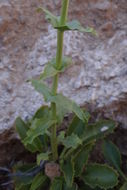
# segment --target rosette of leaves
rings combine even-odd
[[[87,111],[83,110],[73,101],[61,94],[57,93],[58,77],[72,63],[71,59],[62,55],[64,31],[73,30],[77,30],[80,32],[84,32],[96,34],[95,30],[91,28],[85,28],[76,20],[67,23],[67,16],[69,0],[62,0],[62,7],[61,16],[57,17],[47,10],[41,8],[37,9],[44,12],[48,20],[57,31],[57,50],[56,57],[47,63],[43,72],[38,80],[32,79],[31,82],[36,91],[42,94],[49,106],[41,106],[36,112],[32,119],[26,122],[19,117],[16,120],[16,129],[18,132],[22,142],[27,149],[32,152],[37,153],[37,161],[32,167],[29,163],[27,166],[20,166],[15,169],[18,175],[15,175],[15,182],[16,190],[22,190],[26,189],[35,190],[44,189],[57,190],[67,190],[90,189],[109,189],[115,187],[118,182],[118,172],[110,166],[97,163],[91,163],[88,161],[90,153],[94,147],[95,144],[98,139],[103,138],[110,133],[112,133],[116,125],[112,120],[102,120],[95,123],[89,123],[90,114]],[[60,125],[63,123],[64,116],[69,113],[73,113],[74,117],[66,130],[60,130]],[[46,163],[54,163],[60,171],[54,175],[47,175],[47,171],[45,172]],[[45,81],[48,78],[53,78],[53,84],[52,88],[48,87]],[[49,167],[49,173],[52,174],[53,170]]]

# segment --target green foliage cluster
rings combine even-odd
[[[46,17],[57,31],[57,52],[56,57],[46,64],[44,71],[37,80],[33,79],[31,81],[32,84],[37,91],[42,94],[46,102],[51,104],[48,106],[41,106],[29,121],[25,122],[19,117],[16,120],[16,129],[18,132],[22,142],[24,144],[25,148],[34,153],[37,153],[36,163],[32,165],[30,164],[17,166],[15,169],[18,173],[23,172],[28,175],[20,176],[15,178],[15,190],[38,190],[42,189],[59,190],[89,190],[93,189],[97,190],[114,188],[118,183],[119,173],[126,182],[121,188],[121,190],[127,189],[127,179],[121,170],[121,157],[119,152],[115,145],[108,141],[104,141],[102,149],[105,159],[110,162],[110,166],[106,164],[92,163],[88,161],[90,154],[94,147],[98,139],[104,139],[106,135],[112,133],[116,126],[114,122],[110,120],[102,120],[95,123],[89,123],[90,114],[87,111],[83,110],[74,102],[61,94],[57,93],[58,78],[60,73],[64,72],[67,67],[72,64],[71,58],[62,56],[63,42],[63,35],[66,30],[77,30],[81,32],[86,32],[96,34],[93,28],[83,28],[79,22],[75,20],[67,23],[67,16],[69,0],[62,0],[62,7],[61,16],[57,17],[47,10],[39,7],[38,12],[42,11],[45,13]],[[44,160],[47,163],[57,163],[60,169],[60,175],[56,175],[51,179],[45,172],[45,168],[33,175],[29,175],[38,165],[39,167]],[[59,130],[64,118],[65,114],[73,112],[74,116],[66,131],[64,130]],[[53,85],[51,90],[46,84],[45,79],[53,77]]]

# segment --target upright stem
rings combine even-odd
[[[57,44],[56,61],[56,68],[59,69],[61,67],[62,63],[63,46],[63,44],[64,32],[59,30],[57,32]],[[51,145],[53,157],[53,159],[55,162],[58,158],[57,141],[57,137],[56,135],[57,127],[55,123],[52,127],[52,128]],[[62,0],[62,7],[60,21],[60,25],[64,25],[66,23],[68,11],[69,0]],[[56,74],[53,79],[53,83],[52,90],[53,95],[56,95],[57,92],[58,82],[59,75],[57,74]],[[53,119],[56,119],[56,104],[54,103],[51,104],[52,111],[52,115]]]

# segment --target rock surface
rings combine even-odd
[[[99,35],[98,37],[89,36],[89,35],[76,32],[69,32],[65,33],[65,38],[64,51],[65,55],[70,55],[73,59],[73,66],[60,76],[59,90],[82,106],[87,106],[91,112],[95,111],[106,117],[111,117],[117,121],[121,122],[123,127],[127,128],[127,4],[126,0],[117,1],[119,0],[91,0],[89,1],[75,0],[70,1],[69,19],[79,19],[83,26],[90,26],[95,27]],[[56,55],[56,31],[45,21],[43,13],[37,14],[35,9],[39,6],[44,6],[53,12],[58,15],[60,8],[60,0],[51,0],[47,1],[41,0],[19,0],[1,0],[0,3],[0,95],[0,133],[12,127],[15,119],[19,115],[26,119],[26,118],[31,117],[38,107],[43,103],[43,99],[31,86],[26,80],[33,77],[37,77],[42,71],[46,62]]]

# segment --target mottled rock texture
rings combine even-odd
[[[73,66],[60,76],[59,90],[82,106],[87,106],[91,112],[96,111],[98,116],[111,117],[117,121],[121,122],[123,127],[127,128],[127,0],[114,0],[110,1],[106,0],[72,0],[70,2],[69,19],[79,19],[83,26],[90,26],[95,27],[99,35],[95,37],[75,32],[66,32],[65,35],[64,51],[65,55],[70,55],[73,59]],[[43,13],[37,14],[36,9],[39,5],[47,8],[55,14],[59,15],[61,0],[19,0],[0,0],[0,133],[12,127],[15,119],[19,115],[25,119],[32,116],[38,107],[43,103],[43,99],[26,81],[27,79],[38,76],[42,71],[46,62],[56,55],[56,31],[45,21]]]

